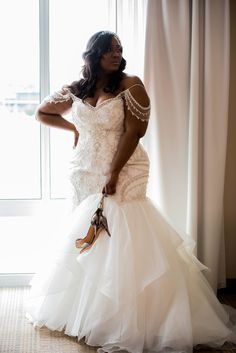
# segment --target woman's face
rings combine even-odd
[[[100,66],[103,71],[107,73],[111,73],[118,70],[121,63],[122,57],[122,48],[120,42],[114,37],[113,36],[111,43],[111,45],[108,51],[102,55],[102,56],[100,60]]]

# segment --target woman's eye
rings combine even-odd
[[[107,49],[107,53],[110,53],[114,51],[115,52],[116,51],[120,51],[118,52],[122,53],[122,47],[121,46],[115,47],[113,47],[115,48],[111,47]]]
[[[116,50],[122,53],[122,48],[123,47],[120,46],[116,47]]]

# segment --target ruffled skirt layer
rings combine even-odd
[[[87,344],[100,347],[97,352],[111,352],[126,351],[131,353],[152,352],[191,352],[193,346],[200,344],[208,345],[212,347],[220,347],[227,341],[236,343],[236,330],[228,311],[234,309],[221,305],[201,271],[207,269],[192,253],[195,243],[190,239],[183,240],[162,215],[149,199],[145,199],[123,203],[117,203],[113,197],[106,197],[104,205],[104,214],[107,218],[111,237],[103,230],[96,242],[90,250],[81,254],[75,246],[75,240],[86,235],[92,215],[98,206],[101,194],[95,194],[86,198],[70,216],[65,234],[52,260],[48,261],[42,270],[35,275],[31,283],[32,287],[26,306],[27,318],[36,326],[45,326],[52,330],[64,330],[67,335],[78,336],[78,340],[84,337]]]

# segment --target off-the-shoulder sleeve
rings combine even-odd
[[[136,84],[127,89],[121,93],[125,101],[126,105],[128,109],[134,117],[135,117],[143,122],[148,122],[150,114],[150,101],[148,97],[149,103],[145,106],[140,97],[146,96],[146,92],[144,86],[140,84]]]
[[[61,103],[71,100],[69,99],[73,99],[73,96],[71,92],[67,86],[63,86],[61,90],[57,91],[54,92],[54,93],[47,96],[43,99],[43,102],[46,103]]]

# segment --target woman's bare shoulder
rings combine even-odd
[[[143,83],[139,77],[134,75],[131,75],[124,73],[124,75],[121,81],[121,84],[122,90],[126,90],[127,89],[134,85],[139,84],[143,86]]]
[[[123,79],[122,81],[123,85],[123,91],[129,90],[129,93],[130,91],[133,98],[133,99],[144,107],[148,107],[150,104],[150,100],[147,93],[144,85],[141,79],[137,76],[126,75]]]

